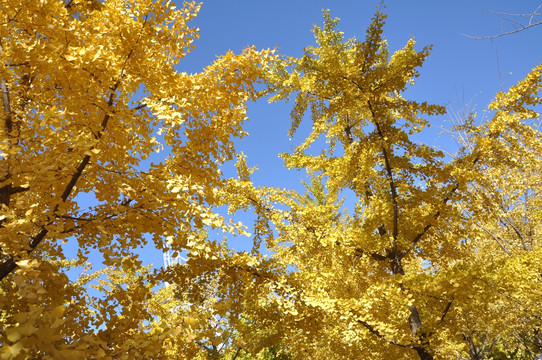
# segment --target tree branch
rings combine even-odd
[[[541,16],[542,14],[537,11],[542,7],[541,3],[533,12],[528,14],[499,12],[490,10],[485,10],[488,12],[496,15],[500,17],[506,21],[513,24],[515,28],[514,30],[503,32],[499,34],[486,36],[473,36],[465,34],[461,34],[467,37],[478,40],[485,39],[492,39],[517,33],[528,29],[542,24],[542,20],[538,21],[538,20],[534,21],[536,16]],[[511,18],[529,18],[528,22],[525,24],[523,24],[519,21]]]
[[[237,358],[240,353],[240,351],[243,349],[240,347],[239,346],[235,354],[232,359],[233,360],[237,359]]]
[[[384,143],[382,143],[381,147],[384,160],[385,169],[387,174],[393,206],[393,227],[392,231],[393,245],[393,250],[386,255],[391,261],[391,269],[394,273],[403,274],[404,276],[404,270],[401,263],[401,259],[397,245],[399,229],[398,230],[399,214],[398,197],[397,190],[390,161],[390,155]],[[366,101],[371,112],[373,123],[378,134],[383,142],[385,138],[383,132],[376,118],[375,112],[370,101]],[[384,235],[380,231],[379,227],[379,234]]]
[[[390,161],[390,156],[385,146],[383,144],[381,147],[384,160],[390,188],[390,192],[392,196],[393,210],[393,227],[392,234],[394,241],[394,247],[396,252],[396,244],[398,236],[398,223],[399,213],[397,197],[398,198],[397,190],[394,179]],[[373,119],[373,123],[381,140],[384,140],[384,136],[381,128],[379,124],[376,119],[376,115],[370,101],[368,101],[368,106],[370,110]]]
[[[372,326],[365,321],[361,320],[357,320],[357,322],[364,326],[369,332],[373,334],[390,344],[404,348],[412,348],[412,347],[408,345],[402,344],[394,340],[389,340],[377,330]]]
[[[477,224],[477,226],[481,228],[483,230],[494,239],[501,248],[506,254],[510,256],[512,255],[509,250],[505,248],[499,237],[494,234],[489,230],[480,224]]]
[[[437,323],[437,327],[441,325],[445,318],[451,308],[454,298],[452,298],[448,303],[445,308],[442,315],[441,316],[439,322]],[[429,335],[429,336],[433,335],[434,332],[430,332]]]
[[[485,39],[494,39],[500,37],[517,33],[522,31],[542,24],[542,21],[538,21],[536,22],[525,26],[521,26],[520,28],[510,31],[502,33],[496,35],[484,36],[471,36],[463,33],[462,35],[463,35],[470,38],[478,40]]]
[[[72,175],[61,196],[61,202],[66,202],[80,177],[90,161],[90,155],[85,155],[77,168],[75,173]],[[45,226],[42,226],[38,233],[29,240],[29,248],[26,253],[30,254],[35,249],[46,236],[49,233]],[[0,265],[0,280],[3,279],[16,268],[16,260],[11,256]],[[98,141],[101,138],[111,116],[109,112],[106,112],[101,124],[101,131],[97,134],[95,136]],[[109,108],[113,106],[116,91],[120,83],[120,79],[111,90],[110,96],[108,102],[108,106]],[[59,204],[57,204],[52,212],[58,211]],[[94,149],[94,145],[91,149]]]

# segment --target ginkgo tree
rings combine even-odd
[[[334,359],[487,359],[494,355],[534,358],[540,351],[539,334],[542,316],[538,302],[541,297],[540,182],[542,135],[538,129],[542,64],[509,90],[496,95],[486,118],[471,113],[454,128],[461,147],[452,155],[413,139],[447,111],[442,106],[406,99],[404,92],[414,81],[431,48],[417,50],[413,38],[402,48],[390,54],[382,32],[386,16],[379,10],[368,28],[364,40],[346,39],[337,28],[338,21],[324,11],[324,25],[313,29],[317,45],[307,47],[300,58],[288,58],[276,63],[268,79],[273,102],[294,98],[290,135],[294,135],[302,121],[312,121],[311,133],[289,154],[282,154],[286,167],[305,170],[314,178],[306,195],[284,190],[254,187],[250,182],[250,170],[241,162],[239,179],[227,185],[243,196],[225,197],[231,211],[252,207],[257,213],[255,236],[264,240],[273,260],[270,265],[260,264],[261,272],[251,271],[256,280],[266,279],[259,291],[262,302],[247,300],[247,313],[264,327],[280,329],[284,346],[295,358]]]
[[[191,1],[176,9],[172,1],[138,0],[53,0],[35,1],[1,0],[0,5],[0,72],[2,99],[0,135],[0,358],[89,358],[168,358],[166,344],[179,333],[183,321],[170,327],[150,305],[158,301],[154,293],[162,284],[155,273],[145,274],[134,250],[150,243],[158,249],[199,252],[203,258],[218,255],[213,252],[217,246],[198,235],[204,226],[234,233],[244,233],[243,228],[224,219],[214,211],[218,191],[224,183],[220,166],[236,156],[233,138],[245,136],[241,125],[246,118],[246,102],[258,98],[255,88],[272,57],[272,51],[248,48],[240,54],[226,53],[199,73],[189,74],[178,70],[177,63],[193,49],[199,31],[189,25],[201,6]],[[70,268],[80,273],[87,261],[100,258],[108,268],[98,271],[87,269],[79,279],[65,275]],[[75,259],[67,259],[64,253],[66,242],[78,251]],[[93,295],[87,291],[93,283],[103,295]],[[177,356],[191,357],[182,351]]]
[[[430,51],[430,46],[417,50],[413,39],[391,55],[383,35],[384,13],[377,11],[363,41],[345,38],[337,28],[338,21],[325,12],[323,26],[314,28],[316,42],[299,58],[278,59],[268,50],[225,54],[198,74],[180,73],[177,63],[192,50],[199,31],[188,26],[201,6],[191,1],[178,9],[169,1],[137,0],[0,0],[0,74],[2,98],[0,134],[0,358],[209,359],[289,358],[304,359],[439,359],[532,358],[541,351],[541,313],[537,300],[541,298],[540,189],[542,138],[538,128],[542,64],[507,92],[497,94],[486,117],[470,114],[455,129],[461,147],[452,156],[414,140],[437,116],[445,114],[444,107],[407,99],[404,95]],[[283,154],[286,167],[306,170],[312,177],[305,193],[252,185],[246,159],[235,151],[234,139],[245,136],[246,102],[260,98],[255,84],[264,78],[275,101],[294,99],[290,136],[309,115],[313,130],[291,154]],[[252,252],[233,252],[225,243],[205,236],[205,228],[246,235],[245,228],[218,214],[217,207],[227,205],[230,212],[252,208],[256,214]],[[143,266],[135,252],[144,245],[186,254],[187,261],[158,271]],[[220,166],[237,157],[238,179],[224,179]],[[66,243],[77,251],[75,258],[65,256]],[[104,268],[88,263],[100,259]]]

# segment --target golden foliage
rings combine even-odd
[[[32,1],[0,0],[0,73],[3,103],[0,155],[0,359],[34,358],[167,359],[176,358],[219,359],[322,358],[429,359],[487,358],[496,353],[530,357],[541,350],[540,324],[541,272],[540,209],[542,136],[535,121],[539,119],[542,64],[507,92],[497,94],[486,120],[473,114],[454,129],[461,134],[461,147],[454,157],[414,140],[445,108],[403,97],[430,52],[430,46],[417,50],[413,38],[391,55],[383,35],[384,13],[377,11],[363,41],[345,38],[328,12],[324,12],[324,26],[313,28],[317,44],[306,48],[302,58],[277,59],[270,50],[245,49],[241,54],[226,53],[198,74],[177,72],[178,61],[189,53],[199,32],[188,25],[200,9],[197,3],[187,3],[179,10],[169,1],[108,0]],[[245,136],[246,103],[261,97],[254,85],[265,78],[273,101],[294,99],[290,136],[310,117],[312,131],[291,154],[281,154],[287,167],[306,170],[312,178],[305,193],[252,185],[246,158],[235,151],[234,138]],[[232,252],[225,242],[208,239],[205,229],[247,235],[244,225],[230,223],[216,208],[226,205],[230,213],[249,209],[256,214],[252,252]],[[156,249],[188,254],[186,262],[159,271],[143,266],[135,251],[151,242]],[[237,158],[238,179],[224,179],[220,166]],[[100,254],[106,267],[98,270],[87,262]],[[66,243],[78,249],[74,260],[65,254]]]
[[[241,126],[246,117],[246,102],[258,98],[255,88],[272,57],[272,51],[247,48],[240,54],[226,53],[198,74],[186,74],[175,69],[179,61],[192,50],[199,31],[189,25],[201,6],[195,2],[187,2],[178,10],[171,1],[91,0],[2,1],[0,5],[0,77],[2,81],[2,105],[0,155],[0,319],[0,358],[88,358],[92,353],[95,358],[168,358],[166,344],[173,338],[185,339],[181,314],[177,314],[173,323],[158,323],[155,305],[162,295],[154,293],[163,281],[154,273],[143,274],[140,261],[133,251],[152,241],[157,249],[187,250],[204,258],[216,258],[215,248],[198,234],[207,226],[227,231],[244,233],[242,226],[230,224],[216,213],[217,191],[224,184],[219,167],[236,155],[232,139],[246,135]],[[98,259],[101,254],[107,268],[105,272],[85,275],[77,282],[73,278],[89,258]],[[189,358],[197,344],[187,340],[176,356]],[[78,249],[76,260],[65,261],[65,242]]]
[[[268,78],[274,101],[295,98],[290,135],[310,116],[312,131],[292,153],[282,155],[288,168],[304,169],[314,177],[306,195],[251,188],[246,179],[235,186],[249,201],[232,207],[254,205],[259,218],[255,232],[265,237],[280,280],[271,279],[267,296],[279,310],[274,314],[254,312],[254,317],[283,330],[283,340],[295,358],[452,359],[477,355],[471,359],[488,358],[493,350],[530,358],[539,351],[540,308],[536,303],[541,294],[540,266],[535,260],[541,252],[539,207],[542,136],[533,120],[539,118],[542,64],[506,93],[499,93],[489,108],[494,114],[485,121],[473,115],[456,129],[464,134],[461,149],[453,158],[441,151],[415,141],[412,135],[423,131],[437,115],[446,113],[443,107],[405,99],[402,94],[413,82],[430,49],[415,50],[414,39],[391,55],[382,34],[385,15],[377,11],[363,41],[343,38],[335,20],[325,11],[323,26],[313,28],[317,44],[306,48],[303,56],[277,62]],[[355,202],[348,211],[343,201]]]

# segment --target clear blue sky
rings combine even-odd
[[[477,36],[497,34],[511,29],[509,24],[487,10],[515,13],[531,13],[542,1],[536,0],[510,1],[500,0],[412,1],[388,0],[385,4],[388,17],[384,31],[391,52],[401,48],[411,36],[416,38],[419,48],[433,43],[433,51],[421,71],[421,75],[414,87],[408,91],[407,97],[448,106],[455,109],[465,106],[482,111],[497,91],[510,86],[523,77],[542,60],[542,26],[513,35],[492,40],[474,40],[461,34]],[[195,42],[196,49],[179,64],[179,71],[197,72],[230,49],[239,54],[245,47],[254,45],[258,48],[276,48],[281,54],[297,56],[301,55],[304,47],[315,43],[311,31],[313,25],[322,23],[322,9],[331,9],[331,16],[341,18],[339,26],[347,38],[354,36],[363,40],[366,28],[380,1],[374,0],[288,0],[260,1],[250,0],[210,0],[205,2],[193,26],[200,28],[200,39]],[[260,168],[253,178],[257,185],[265,185],[303,190],[299,180],[305,176],[301,173],[286,170],[277,154],[289,151],[302,140],[302,136],[294,137],[290,142],[288,137],[290,104],[269,104],[264,100],[249,105],[246,129],[251,135],[237,142],[237,148],[247,154],[249,165]],[[443,126],[450,127],[448,115],[434,121],[431,130],[422,141],[452,151],[454,145],[446,134],[438,135]],[[144,261],[161,265],[159,254],[149,252]],[[242,248],[250,243],[249,239],[238,239],[235,248]]]

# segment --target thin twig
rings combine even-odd
[[[478,40],[485,39],[493,39],[517,33],[528,29],[542,24],[542,20],[540,21],[535,21],[535,16],[542,16],[542,13],[537,12],[542,8],[542,3],[531,13],[526,14],[518,13],[512,13],[500,12],[489,10],[485,11],[498,16],[510,23],[512,23],[515,28],[512,30],[500,33],[495,35],[483,36],[476,36],[468,35],[463,33],[462,35],[470,38]],[[529,18],[528,24],[523,24],[512,18]]]

